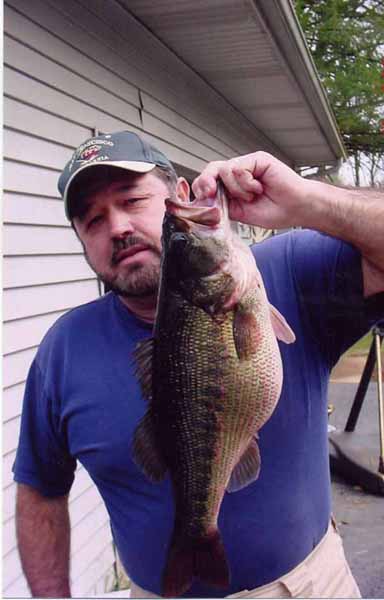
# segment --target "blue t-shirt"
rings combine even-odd
[[[219,517],[219,523],[231,569],[231,586],[221,591],[196,582],[185,596],[218,597],[266,584],[292,569],[308,555],[324,535],[329,522],[331,507],[327,430],[327,389],[330,370],[343,352],[369,329],[373,322],[364,303],[360,253],[350,245],[316,232],[303,230],[274,237],[252,248],[270,300],[286,318],[296,335],[296,342],[288,346],[280,342],[284,369],[283,391],[275,412],[260,432],[261,472],[258,481],[235,493],[225,493]],[[29,373],[24,402],[20,440],[14,467],[15,480],[34,487],[47,496],[63,495],[71,489],[77,459],[83,464],[100,491],[110,516],[114,538],[127,573],[139,586],[160,594],[162,572],[172,529],[174,512],[169,476],[161,483],[150,483],[131,458],[131,437],[146,408],[134,371],[132,353],[138,341],[151,336],[152,327],[137,319],[112,292],[99,299],[72,310],[57,321],[44,338]]]

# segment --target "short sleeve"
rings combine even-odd
[[[292,236],[292,256],[293,268],[300,299],[301,308],[326,357],[330,367],[334,366],[342,354],[354,343],[370,330],[374,323],[384,316],[383,304],[379,307],[377,303],[364,299],[361,253],[350,244],[318,232],[304,230],[294,232]]]
[[[52,402],[47,391],[44,387],[44,380],[36,359],[32,364],[28,375],[24,397],[19,442],[15,462],[13,466],[14,478],[16,482],[29,485],[37,489],[44,496],[56,496],[68,494],[73,482],[76,463],[75,459],[69,455],[64,437],[59,431],[56,417],[52,409]]]

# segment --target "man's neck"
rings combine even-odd
[[[139,297],[124,297],[120,295],[119,296],[120,299],[129,310],[138,318],[148,323],[154,323],[156,311],[157,301],[157,296]]]

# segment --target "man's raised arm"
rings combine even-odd
[[[384,291],[384,193],[378,190],[352,189],[341,188],[318,181],[304,179],[283,163],[268,153],[261,151],[224,161],[210,162],[193,183],[192,188],[196,197],[209,196],[215,193],[217,179],[221,179],[230,195],[229,215],[233,219],[252,225],[257,225],[267,228],[286,228],[298,226],[317,230],[349,242],[359,249],[362,255],[362,268],[364,283],[364,293],[366,297]]]
[[[48,497],[42,495],[32,487],[20,483],[17,490],[16,519],[17,536],[22,566],[33,597],[70,598],[69,573],[70,525],[68,507],[68,496]]]

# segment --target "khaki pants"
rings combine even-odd
[[[250,590],[244,590],[227,597],[232,598],[361,598],[360,592],[346,561],[340,536],[331,522],[325,536],[305,560],[291,571],[280,578],[266,585]],[[132,582],[130,598],[159,598],[159,596],[144,590]]]

